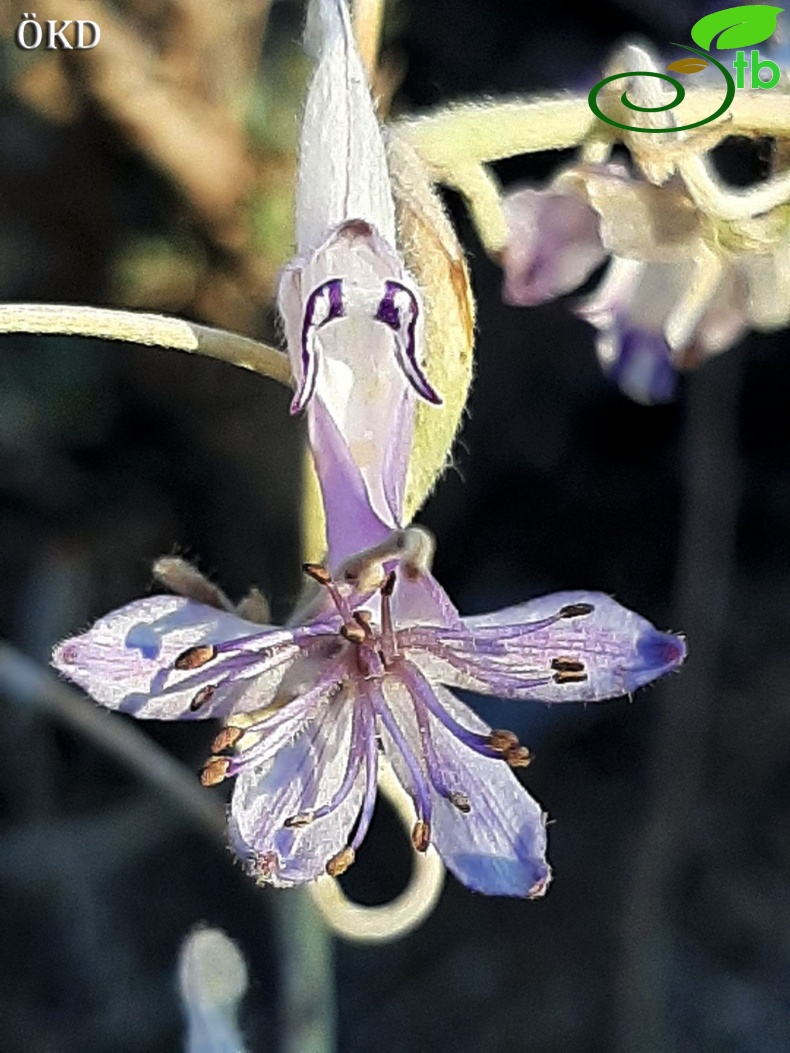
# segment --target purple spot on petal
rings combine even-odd
[[[66,644],[57,651],[56,656],[58,665],[72,665],[76,664],[79,658],[79,651],[76,645],[72,644]]]
[[[400,326],[400,312],[396,307],[393,300],[393,291],[388,288],[392,283],[387,282],[388,290],[385,296],[380,303],[375,317],[377,321],[383,322],[396,331]]]
[[[644,664],[657,669],[670,669],[676,667],[684,660],[686,653],[685,641],[680,637],[672,634],[654,631],[643,634],[637,644],[637,651]]]
[[[149,625],[139,624],[130,629],[126,637],[125,646],[129,648],[139,650],[144,659],[153,660],[158,656],[161,646],[161,637],[155,633]]]
[[[642,634],[636,643],[637,664],[631,666],[626,670],[627,688],[632,691],[650,681],[678,667],[686,658],[686,645],[682,637],[669,633],[663,633],[651,627]]]
[[[318,367],[315,335],[320,328],[330,322],[344,316],[345,312],[342,288],[342,279],[336,278],[323,283],[311,292],[305,304],[301,335],[301,379],[290,408],[291,415],[301,412],[310,400],[315,388]],[[320,313],[324,315],[317,318]]]
[[[386,325],[395,332],[395,347],[398,364],[409,382],[420,397],[436,406],[442,403],[442,399],[430,384],[417,359],[416,328],[420,310],[419,304],[412,291],[400,282],[389,280],[385,283],[385,294],[378,306],[374,319]],[[400,299],[400,305],[396,302],[396,298]]]

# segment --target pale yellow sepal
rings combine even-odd
[[[464,253],[426,169],[413,147],[392,127],[386,134],[389,168],[396,208],[398,247],[422,294],[424,313],[424,367],[431,383],[441,394],[444,404],[435,407],[422,401],[417,406],[414,439],[407,480],[403,516],[405,524],[410,522],[450,462],[450,452],[458,430],[472,379],[475,308]]]
[[[302,557],[304,562],[319,563],[324,559],[327,547],[326,536],[326,522],[323,502],[311,452],[309,446],[305,444],[302,460],[302,488],[301,507]]]

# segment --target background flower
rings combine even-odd
[[[672,401],[677,391],[677,374],[735,345],[751,327],[761,332],[781,328],[790,320],[790,227],[782,210],[749,221],[724,222],[698,210],[678,177],[658,187],[617,163],[604,165],[568,167],[545,189],[521,188],[504,197],[511,238],[503,255],[505,303],[532,306],[578,289],[608,256],[610,262],[596,289],[574,309],[600,332],[595,342],[599,360],[624,393],[644,404]]]

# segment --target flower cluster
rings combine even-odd
[[[603,367],[628,395],[643,403],[671,400],[679,373],[734,345],[748,330],[771,331],[790,323],[790,172],[787,168],[788,112],[785,93],[740,88],[724,111],[705,77],[678,95],[663,82],[668,78],[652,51],[627,42],[611,58],[601,92],[603,111],[622,122],[616,128],[594,116],[587,93],[468,103],[435,115],[404,119],[396,127],[428,161],[433,178],[458,190],[465,197],[483,246],[504,269],[504,300],[513,305],[534,305],[575,290],[606,260],[610,261],[599,289],[576,310],[598,330],[597,349]],[[712,149],[728,137],[775,137],[768,178],[745,188],[731,187],[718,175]],[[519,154],[576,147],[576,160],[547,185],[502,191],[489,163]]]
[[[422,853],[433,843],[449,869],[470,888],[493,894],[539,897],[549,884],[544,813],[513,773],[531,758],[513,732],[490,729],[450,688],[547,703],[595,701],[630,693],[683,662],[683,638],[660,631],[600,592],[565,592],[478,617],[462,618],[431,573],[433,542],[427,532],[404,521],[405,491],[418,409],[441,405],[423,349],[423,293],[401,257],[387,156],[343,0],[314,0],[309,9],[307,38],[318,58],[304,113],[297,204],[297,258],[284,270],[278,294],[296,389],[291,411],[304,413],[326,514],[327,563],[304,565],[314,591],[286,628],[261,625],[242,616],[191,574],[181,576],[179,594],[142,599],[102,618],[86,633],[63,642],[54,652],[55,667],[107,707],[145,719],[223,719],[201,777],[210,786],[235,777],[230,817],[231,843],[249,871],[262,881],[288,887],[342,872],[353,862],[373,816],[380,758],[385,755],[414,804],[413,847]]]
[[[784,213],[741,222],[719,220],[697,207],[679,179],[659,188],[616,163],[574,166],[557,176],[550,187],[538,190],[523,187],[504,199],[512,237],[502,258],[505,271],[504,300],[515,305],[534,305],[572,291],[584,283],[605,259],[611,260],[598,289],[574,308],[577,314],[598,329],[597,352],[602,365],[627,395],[644,404],[666,402],[675,395],[678,370],[685,370],[732,346],[750,328],[765,332],[786,325],[790,317],[790,226]]]

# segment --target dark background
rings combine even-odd
[[[691,656],[683,673],[628,700],[552,711],[513,703],[480,703],[482,715],[519,732],[538,755],[524,781],[555,820],[550,832],[555,881],[546,899],[531,904],[476,896],[449,879],[441,903],[422,929],[392,947],[336,947],[341,1050],[584,1051],[609,1050],[778,1051],[790,1048],[790,771],[787,643],[790,631],[790,481],[787,335],[754,336],[684,381],[676,405],[644,409],[625,400],[598,371],[591,330],[560,303],[529,310],[502,306],[499,271],[486,259],[457,200],[447,196],[470,260],[479,307],[476,379],[455,463],[419,517],[438,536],[437,575],[463,612],[474,613],[568,586],[604,589],[660,626],[687,632]],[[234,597],[257,583],[284,616],[298,589],[300,428],[287,414],[287,391],[227,366],[170,352],[76,339],[5,337],[0,344],[0,623],[3,637],[45,664],[53,642],[151,588],[151,560],[174,550],[194,559]],[[257,891],[222,850],[94,746],[5,696],[0,702],[3,725],[0,850],[0,1051],[141,1053],[179,1049],[181,1029],[173,976],[179,943],[197,921],[223,927],[242,947],[252,975],[243,1021],[252,1051],[277,1048],[278,959],[272,920],[274,893]],[[57,120],[19,87],[29,56],[6,41],[0,114],[0,297],[159,308],[274,339],[266,282],[250,297],[233,249],[90,97],[74,55],[58,74],[82,102]],[[405,76],[393,103],[396,113],[426,108],[460,97],[592,83],[615,40],[635,30],[659,42],[684,39],[702,9],[689,4],[550,5],[545,12],[512,0],[401,0],[387,26],[388,53]],[[382,902],[403,887],[410,865],[402,837],[384,813],[346,882],[350,892],[366,902]],[[262,68],[273,70],[268,99],[298,54],[299,5],[273,5]],[[208,750],[212,728],[146,724],[145,731],[195,771]],[[742,142],[720,151],[722,170],[739,183],[764,176],[759,157]],[[560,158],[544,155],[499,166],[504,182],[544,178]],[[282,146],[255,139],[284,185],[292,174]],[[140,4],[119,6],[149,42],[157,19]],[[117,277],[141,244],[146,245],[139,284]]]

